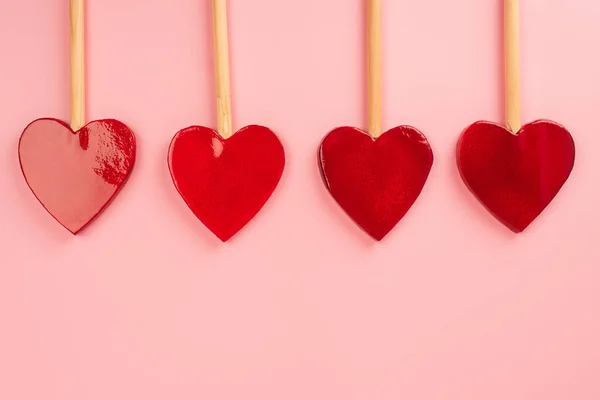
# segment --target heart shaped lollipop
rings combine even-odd
[[[48,212],[61,224],[72,233],[76,234],[91,222],[105,208],[121,189],[132,171],[136,154],[136,141],[133,133],[125,124],[113,119],[106,119],[92,122],[84,126],[85,121],[84,104],[84,63],[83,0],[71,0],[71,126],[61,121],[51,118],[38,119],[29,124],[22,134],[19,141],[18,152],[22,171],[28,185],[36,197]]]
[[[569,176],[574,166],[575,154],[575,145],[571,135],[564,127],[552,121],[540,120],[521,126],[520,121],[519,26],[518,0],[505,0],[505,31],[506,85],[506,105],[508,129],[491,122],[479,121],[467,128],[460,137],[457,148],[458,167],[465,184],[486,208],[499,220],[515,232],[521,232],[527,228],[553,200]]]
[[[368,104],[369,128],[368,133],[356,128],[348,127],[338,128],[329,133],[321,144],[319,152],[319,161],[322,174],[326,187],[337,202],[356,223],[375,240],[382,240],[405,215],[421,193],[433,163],[433,153],[425,136],[415,128],[408,126],[396,127],[382,134],[382,124],[381,111],[382,107],[381,46],[381,21],[382,9],[381,0],[368,0]]]
[[[320,162],[323,178],[330,193],[351,218],[373,238],[379,240],[386,236],[408,211],[420,194],[429,174],[433,161],[433,153],[422,133],[410,126],[401,126],[389,130],[376,139],[356,128],[346,127],[336,129],[327,135],[320,147]]]
[[[275,134],[269,128],[254,125],[243,128],[225,141],[216,131],[206,127],[194,126],[182,130],[175,135],[170,146],[168,162],[174,184],[186,203],[200,221],[223,241],[227,241],[256,215],[274,191],[282,175],[285,159],[283,147]]]
[[[19,158],[23,174],[32,192],[48,212],[60,223],[71,232],[75,234],[85,227],[108,205],[125,183],[133,168],[136,153],[135,138],[131,130],[121,122],[114,120],[93,121],[74,133],[65,122],[54,119],[40,119],[31,123],[24,131],[19,142]]]
[[[458,149],[458,166],[464,181],[471,191],[492,214],[515,232],[521,232],[544,210],[560,190],[572,171],[575,157],[575,147],[572,137],[565,128],[551,121],[536,121],[522,127],[516,135],[503,127],[490,122],[478,122],[467,128],[459,140]]]
[[[213,0],[213,25],[215,40],[215,53],[217,101],[217,118],[218,132],[206,127],[194,126],[179,131],[172,140],[169,151],[168,164],[174,184],[186,203],[199,220],[222,241],[227,241],[250,221],[260,210],[274,191],[281,177],[285,162],[283,146],[275,134],[268,128],[255,125],[248,126],[240,130],[232,136],[232,130],[227,33],[226,0]]]

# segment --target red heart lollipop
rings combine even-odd
[[[365,132],[356,128],[346,127],[336,129],[327,135],[320,146],[319,157],[322,174],[327,187],[334,198],[352,219],[376,240],[381,240],[400,220],[407,212],[420,194],[429,174],[433,161],[433,153],[424,135],[413,127],[401,126],[389,130],[375,140]]]
[[[272,131],[265,127],[253,125],[243,128],[228,139],[224,140],[212,129],[199,126],[193,126],[182,130],[175,135],[169,149],[168,163],[175,186],[187,204],[201,222],[223,241],[227,240],[248,223],[264,205],[275,189],[281,177],[285,162],[284,150],[278,138]]]
[[[569,176],[574,165],[575,147],[573,139],[568,131],[560,125],[550,121],[541,120],[530,123],[521,127],[520,122],[519,9],[519,3],[515,0],[504,0],[505,72],[505,92],[507,129],[497,124],[489,122],[478,122],[465,129],[458,143],[457,150],[458,167],[464,181],[471,191],[494,216],[515,232],[522,232],[544,210],[557,194]]]
[[[381,32],[382,0],[369,0],[367,4],[367,20],[368,110],[369,128],[368,133],[356,128],[346,127],[335,129],[327,135],[320,146],[319,161],[323,179],[328,189],[334,198],[352,219],[372,237],[379,241],[393,228],[408,211],[421,192],[429,174],[433,161],[433,153],[425,136],[415,128],[407,126],[396,127],[382,134],[382,63]]]
[[[265,127],[254,125],[243,128],[232,136],[232,125],[228,49],[226,0],[213,0],[213,17],[215,68],[215,74],[217,97],[217,120],[218,132],[201,126],[193,126],[182,130],[175,135],[169,149],[168,162],[174,184],[186,203],[198,218],[222,241],[226,241],[248,223],[260,210],[274,191],[281,177],[285,162],[284,151],[280,141],[272,131]]]
[[[121,122],[109,119],[91,122],[75,133],[67,124],[55,119],[38,119],[30,124],[24,131],[19,142],[19,158],[22,170],[27,183],[38,200],[54,218],[72,233],[76,234],[94,219],[112,200],[126,181],[133,167],[136,153],[135,138],[131,130]]]
[[[557,194],[569,176],[574,165],[575,149],[573,138],[565,128],[551,121],[537,121],[526,125],[516,134],[497,124],[489,122],[477,122],[466,129],[459,140],[457,153],[459,170],[466,184],[473,193],[493,215],[515,232],[521,232],[542,212]]]

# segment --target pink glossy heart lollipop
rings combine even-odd
[[[113,119],[105,119],[85,124],[84,101],[84,7],[83,0],[71,0],[71,125],[53,118],[46,118],[35,120],[26,127],[19,140],[18,153],[22,171],[28,185],[43,207],[61,224],[75,235],[100,214],[121,189],[131,172],[135,161],[136,145],[134,134],[125,124]]]

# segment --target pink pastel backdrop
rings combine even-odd
[[[0,331],[0,398],[9,400],[200,399],[295,399],[596,400],[600,398],[600,208],[600,74],[600,2],[589,0],[522,0],[523,119],[551,118],[569,127],[578,145],[574,173],[553,204],[524,234],[515,236],[488,215],[464,187],[455,168],[455,142],[463,128],[478,119],[502,120],[501,0],[460,0],[384,1],[385,127],[410,123],[427,134],[437,158],[424,192],[408,215],[382,243],[373,243],[338,208],[321,183],[316,161],[318,143],[329,130],[340,125],[364,126],[363,0],[229,0],[234,125],[238,128],[251,123],[265,124],[279,133],[287,151],[287,167],[277,192],[256,219],[231,241],[222,245],[193,216],[173,188],[166,164],[167,147],[175,131],[192,124],[215,126],[210,0],[88,0],[87,12],[88,118],[114,117],[126,123],[137,133],[139,159],[130,181],[106,212],[78,237],[73,237],[43,210],[22,180],[16,153],[19,133],[32,119],[48,116],[68,119],[68,0],[1,0],[0,5]]]

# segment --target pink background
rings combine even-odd
[[[502,120],[501,0],[460,0],[384,1],[385,127],[410,123],[426,133],[437,157],[429,181],[414,207],[383,243],[374,243],[351,222],[328,195],[320,179],[316,161],[317,144],[330,129],[340,125],[364,126],[363,0],[229,0],[234,124],[237,129],[252,122],[267,125],[279,134],[287,151],[287,166],[280,187],[258,217],[229,243],[221,244],[193,216],[173,188],[166,164],[167,145],[176,130],[195,123],[215,126],[210,1],[89,0],[87,12],[88,118],[118,117],[137,133],[139,158],[131,180],[107,211],[79,236],[74,237],[47,215],[25,184],[17,164],[17,140],[22,129],[34,118],[50,116],[68,120],[68,0],[2,0],[0,6],[0,194],[0,399],[80,400],[85,399],[442,399],[447,400],[600,399],[600,252],[599,235],[600,169],[598,117],[600,102],[600,3],[590,0],[522,0],[523,120],[546,117],[566,125],[574,135],[578,152],[574,173],[553,204],[523,235],[515,236],[488,215],[461,183],[455,166],[454,147],[462,128],[479,119]]]

